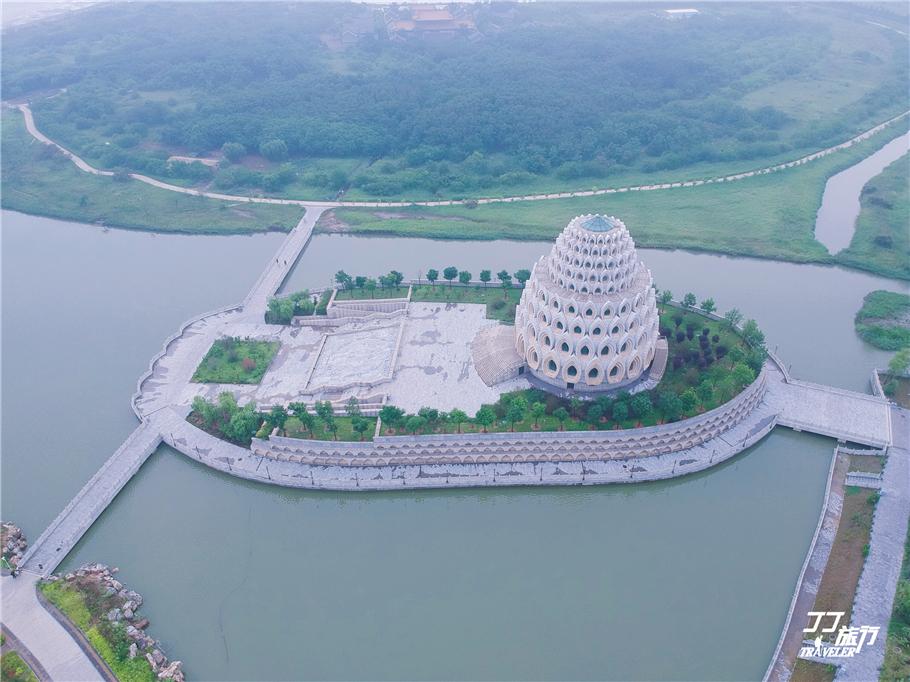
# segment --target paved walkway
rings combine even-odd
[[[39,602],[36,593],[37,576],[23,572],[18,578],[4,577],[0,580],[2,596],[2,620],[41,664],[51,679],[57,682],[103,682],[103,678],[83,651],[69,634]]]
[[[895,444],[890,450],[883,478],[880,499],[876,506],[869,551],[857,589],[852,612],[851,626],[881,626],[881,633],[874,644],[863,648],[860,655],[843,661],[836,676],[837,680],[862,682],[878,679],[885,652],[888,625],[890,620],[897,583],[899,578],[910,512],[910,411],[893,407],[893,422],[895,433]]]
[[[474,200],[479,204],[523,202],[606,195],[635,191],[653,191],[737,181],[794,167],[819,159],[868,139],[890,125],[910,114],[908,110],[842,143],[793,160],[770,166],[724,176],[669,183],[583,190],[554,193],[481,198]],[[242,196],[203,191],[178,186],[135,173],[130,173],[130,178],[163,189],[188,195],[198,196],[234,202],[292,205],[315,208],[350,207],[393,207],[422,206],[433,207],[462,205],[464,200],[402,201],[315,201]],[[16,107],[22,112],[28,132],[39,141],[57,148],[82,170],[98,175],[113,175],[113,172],[96,169],[71,151],[44,135],[38,130],[28,104],[20,104]]]
[[[27,550],[20,565],[23,571],[43,576],[50,575],[58,565],[160,443],[161,439],[157,425],[147,421],[140,424],[77,494],[34,543]]]
[[[769,373],[768,394],[767,400],[779,414],[778,423],[798,431],[805,431],[873,447],[886,447],[892,443],[891,408],[888,401],[872,395],[786,378],[776,361],[768,364],[774,370]]]

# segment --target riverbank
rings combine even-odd
[[[3,108],[2,117],[2,207],[30,214],[119,228],[157,232],[195,234],[249,234],[273,231],[288,232],[299,220],[302,209],[296,206],[245,203],[239,204],[172,192],[129,179],[91,174],[78,169],[66,158],[53,149],[34,140],[27,132],[20,112]]]
[[[101,564],[90,564],[61,576],[52,576],[38,585],[39,599],[58,621],[65,617],[64,625],[85,649],[86,641],[95,654],[102,660],[101,670],[107,669],[109,676],[121,682],[153,682],[157,680],[185,681],[181,661],[170,662],[161,650],[159,643],[145,633],[150,621],[137,613],[144,600],[138,593],[127,589],[113,575],[118,571]]]
[[[341,207],[323,215],[316,232],[427,237],[445,239],[509,239],[526,240],[553,239],[566,215],[603,212],[619,215],[634,231],[639,247],[674,248],[787,261],[845,265],[888,276],[910,279],[910,268],[900,269],[877,261],[883,249],[877,246],[832,256],[814,237],[816,216],[828,178],[866,157],[906,131],[906,124],[900,124],[878,135],[833,154],[793,168],[736,181],[648,191],[631,191],[599,196],[560,198],[542,201],[435,207],[413,206],[396,209],[393,213],[370,208]]]

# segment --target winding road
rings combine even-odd
[[[234,202],[300,206],[306,208],[320,208],[324,209],[341,207],[388,208],[415,206],[436,207],[463,205],[468,201],[483,204],[508,203],[596,196],[638,191],[652,191],[736,181],[783,170],[805,164],[850,147],[873,136],[887,127],[910,114],[907,110],[839,144],[787,162],[728,175],[668,183],[570,191],[566,192],[457,200],[409,201],[321,201],[242,196],[200,190],[178,186],[137,173],[129,173],[130,178],[158,188],[189,195]],[[114,172],[96,168],[74,153],[40,132],[35,123],[33,114],[27,102],[14,105],[23,115],[27,130],[36,139],[45,144],[55,147],[81,170],[95,175],[112,176]]]

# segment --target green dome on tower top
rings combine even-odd
[[[597,214],[589,218],[581,224],[587,230],[595,232],[606,232],[615,228],[618,224],[612,219],[599,214]]]

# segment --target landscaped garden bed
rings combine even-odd
[[[260,382],[279,348],[278,342],[252,340],[227,337],[215,341],[192,377],[192,382],[205,383],[256,384]]]
[[[38,682],[37,676],[16,651],[7,651],[0,656],[0,672],[3,682]]]

